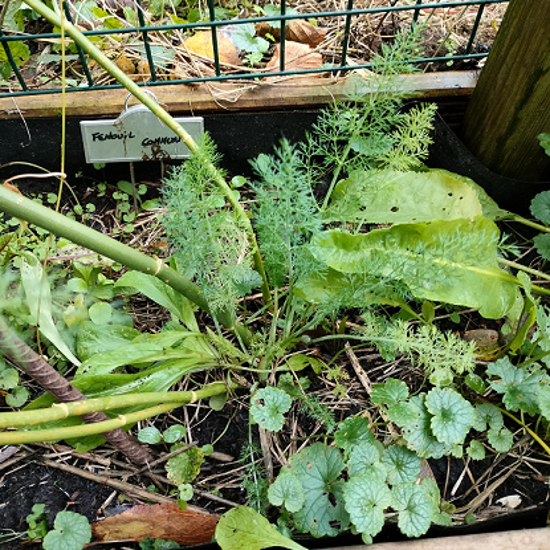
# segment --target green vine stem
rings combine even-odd
[[[147,405],[170,404],[179,406],[228,392],[228,386],[222,382],[216,382],[198,390],[192,391],[156,392],[134,393],[75,401],[68,403],[56,403],[47,408],[0,413],[0,429],[11,427],[11,428],[29,426],[60,420],[74,416],[79,416],[97,411],[102,411]],[[231,390],[238,386],[231,386]]]
[[[0,315],[0,353],[31,377],[47,391],[64,403],[85,400],[85,396],[61,375],[39,355],[20,339],[9,327]],[[115,426],[107,430],[103,429],[96,433],[102,433],[103,437],[136,464],[142,465],[152,461],[152,457],[146,448],[142,447],[126,433]],[[102,425],[104,420],[108,420],[108,416],[98,409],[88,411],[84,410],[79,414],[84,422],[97,426]],[[14,415],[26,414],[18,412]]]
[[[20,195],[0,185],[0,209],[12,216],[19,218],[43,228],[57,235],[112,259],[131,269],[155,276],[191,301],[205,311],[210,313],[210,308],[199,287],[173,269],[163,263],[160,259],[151,257],[99,232]],[[233,317],[227,312],[218,313],[219,321],[227,328],[233,328]]]
[[[522,271],[539,278],[545,279],[550,281],[550,276],[538,270],[533,269],[516,262],[499,257],[498,262],[503,265]],[[537,285],[531,285],[532,290],[539,294],[550,295],[550,290],[544,288]]]
[[[509,214],[511,215],[506,217],[502,219],[514,221],[520,223],[524,225],[538,230],[545,233],[550,233],[550,228],[544,225],[534,222],[516,214]]]
[[[117,429],[121,429],[126,426],[130,426],[141,420],[156,416],[178,407],[179,403],[165,403],[144,410],[126,415],[119,415],[115,418],[93,424],[36,430],[9,431],[0,433],[0,445],[23,444],[71,439],[100,434]]]
[[[236,196],[219,171],[208,159],[202,157],[199,145],[193,139],[190,134],[151,97],[147,94],[108,58],[102,52],[68,21],[62,22],[60,17],[40,0],[30,0],[27,4],[44,17],[52,24],[60,28],[62,24],[66,33],[87,53],[112,76],[142,103],[146,106],[165,124],[178,135],[193,154],[201,158],[216,184],[224,194],[245,228],[253,253],[255,267],[262,278],[262,297],[267,304],[270,300],[270,290],[262,259],[251,222],[245,210],[238,200]]]
[[[532,430],[523,422],[506,410],[499,407],[499,410],[518,424],[544,449],[546,453],[550,456],[550,447]]]

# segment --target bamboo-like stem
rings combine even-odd
[[[46,390],[62,402],[68,402],[86,400],[85,396],[54,369],[39,355],[22,341],[8,326],[0,315],[0,353],[30,376]],[[111,427],[101,429],[93,433],[101,433],[105,439],[111,443],[135,463],[142,465],[152,461],[152,457],[148,451],[115,425]],[[106,413],[99,412],[87,412],[80,415],[85,422],[98,426],[108,419]],[[33,441],[41,441],[40,438]]]
[[[178,406],[191,403],[201,399],[225,393],[228,389],[224,382],[216,382],[195,391],[131,393],[106,397],[73,401],[69,403],[56,403],[47,408],[0,413],[0,428],[12,428],[37,425],[44,423],[95,412],[111,410],[137,406],[174,403]]]
[[[126,435],[122,430],[123,427],[131,425],[137,422],[163,413],[178,407],[179,403],[165,403],[144,410],[126,415],[120,415],[116,418],[104,420],[93,424],[89,424],[59,428],[27,431],[23,430],[17,431],[0,432],[0,445],[17,444],[26,444],[38,442],[56,441],[66,439],[80,438],[87,436],[101,434],[105,437],[105,432],[119,429]],[[152,461],[151,457],[147,462]]]
[[[211,313],[209,306],[199,287],[157,258],[149,256],[97,231],[22,196],[0,185],[0,210],[10,215],[27,221],[43,228],[57,235],[112,259],[131,269],[155,276],[191,301],[205,311]],[[232,316],[227,312],[222,312],[217,314],[219,321],[227,328],[232,328],[234,323]]]
[[[151,97],[147,94],[108,58],[84,35],[71,24],[67,21],[63,23],[65,32],[87,53],[112,76],[142,103],[150,109],[157,117],[180,137],[182,141],[194,155],[198,156],[207,168],[216,184],[224,194],[245,228],[253,253],[255,267],[262,278],[262,297],[267,304],[270,300],[270,292],[266,274],[254,231],[248,215],[229,186],[220,172],[209,159],[202,157],[199,145],[193,140],[192,136]],[[61,28],[61,17],[39,0],[29,0],[28,4],[51,23]]]

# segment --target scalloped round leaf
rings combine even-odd
[[[537,136],[539,140],[539,142],[541,146],[544,150],[547,155],[550,156],[550,133],[542,133]]]
[[[395,404],[408,398],[409,394],[408,388],[405,382],[393,378],[389,378],[383,383],[373,384],[370,398],[373,403],[382,403],[390,406]]]
[[[362,443],[352,447],[347,464],[348,472],[351,477],[363,474],[368,474],[379,479],[384,482],[386,478],[386,470],[380,462],[380,453],[376,445],[372,443]]]
[[[284,414],[290,410],[292,401],[289,395],[282,390],[272,387],[268,387],[258,390],[251,400],[250,412],[253,420],[263,428],[273,432],[277,432],[281,430],[284,424],[285,419]]]
[[[482,432],[486,430],[488,426],[499,431],[503,426],[504,423],[502,414],[496,406],[489,403],[483,403],[476,405],[476,417],[473,426],[477,431]]]
[[[252,508],[243,506],[239,506],[230,510],[222,515],[216,528],[215,535],[216,541],[223,550],[261,550],[275,546],[296,550],[306,550],[303,546],[280,534],[272,524]]]
[[[534,243],[538,253],[545,259],[550,259],[550,234],[546,233],[542,233],[537,235],[533,238],[533,243]]]
[[[192,447],[172,457],[167,461],[166,466],[167,477],[172,481],[178,485],[186,483],[191,483],[199,473],[205,458],[203,449],[196,447]],[[171,452],[186,445],[181,442],[171,446]]]
[[[283,506],[290,512],[298,512],[302,507],[305,501],[305,497],[300,480],[295,476],[289,473],[285,473],[278,476],[268,490],[268,498],[271,504],[275,506]]]
[[[485,448],[482,443],[476,440],[472,440],[469,445],[467,449],[467,454],[474,460],[483,460],[486,455]]]
[[[344,492],[344,498],[347,510],[353,524],[358,531],[369,536],[374,536],[380,532],[384,524],[384,509],[391,505],[392,499],[391,492],[386,483],[370,476],[360,475],[351,478],[346,485]]]
[[[104,325],[108,324],[111,320],[113,311],[111,306],[108,302],[96,302],[90,307],[88,311],[91,321],[98,325]]]
[[[532,215],[543,223],[549,225],[550,225],[550,191],[544,191],[539,193],[532,199],[530,209]]]
[[[487,438],[489,443],[497,452],[502,453],[507,453],[513,445],[513,434],[507,428],[503,428],[499,430],[495,429],[490,429],[487,434]]]
[[[87,518],[77,513],[69,511],[61,511],[56,516],[54,523],[54,530],[50,531],[45,537],[43,541],[43,548],[46,550],[80,550],[91,541],[92,536],[92,532],[90,524]]]
[[[401,445],[392,445],[386,449],[382,457],[382,462],[385,466],[387,470],[387,477],[389,485],[396,485],[400,483],[412,483],[416,481],[421,469],[421,460],[419,456]]]
[[[428,393],[426,397],[426,405],[427,409],[433,416],[431,420],[431,427],[434,435],[440,441],[451,445],[458,444],[462,444],[467,434],[472,427],[475,419],[475,409],[470,403],[454,390],[448,389],[440,389],[436,388]]]
[[[425,490],[420,486],[412,484],[398,484],[392,490],[392,507],[399,512],[398,521],[399,530],[410,537],[418,537],[426,533],[430,527],[434,503]]]
[[[338,429],[335,434],[334,439],[336,445],[347,453],[355,446],[364,443],[374,443],[374,436],[370,429],[370,422],[367,418],[359,417],[348,417],[342,422],[338,424]]]

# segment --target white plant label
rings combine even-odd
[[[137,105],[124,110],[117,119],[88,121],[80,122],[86,160],[87,163],[104,163],[180,159],[191,157],[191,152],[178,136],[144,105]],[[202,117],[185,117],[175,119],[192,137],[195,141],[199,141],[204,132],[204,122]]]

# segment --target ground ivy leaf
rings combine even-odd
[[[278,476],[274,482],[269,488],[268,492],[268,496],[270,503],[276,506],[284,506],[289,512],[298,512],[302,507],[305,501],[305,498],[300,480],[294,475],[287,473],[283,473]]]
[[[531,203],[530,210],[532,215],[539,220],[546,224],[550,224],[550,191],[544,191],[537,194],[533,199]]]
[[[398,416],[402,420],[406,422],[402,424],[396,419],[390,418],[403,429],[408,448],[414,451],[422,458],[431,458],[438,459],[450,452],[451,446],[438,441],[433,435],[431,429],[431,421],[432,417],[426,408],[424,394],[412,397],[407,403],[395,405],[390,411],[403,404],[402,410]]]
[[[368,475],[359,475],[351,478],[346,485],[344,492],[344,499],[346,504],[346,508],[356,529],[360,532],[368,536],[374,536],[380,532],[384,524],[384,509],[391,505],[392,498],[391,492],[386,483]]]
[[[480,432],[486,431],[487,425],[491,428],[498,430],[503,427],[503,416],[496,406],[489,403],[484,403],[476,406],[476,418],[473,425],[474,429]]]
[[[289,411],[292,403],[290,396],[282,390],[272,387],[267,387],[259,390],[252,398],[250,412],[255,422],[263,428],[273,432],[277,432],[281,430],[285,421],[284,414]]]
[[[162,438],[160,431],[156,428],[152,426],[141,429],[138,433],[138,440],[143,443],[152,444],[156,444],[160,442]]]
[[[487,372],[488,376],[495,376],[499,379],[490,381],[490,385],[497,393],[504,394],[503,401],[507,409],[514,411],[521,410],[530,415],[535,415],[539,412],[537,398],[539,387],[548,384],[549,378],[546,374],[540,371],[537,367],[533,368],[527,367],[517,367],[512,364],[508,357],[504,357],[488,365]]]
[[[533,238],[533,242],[536,248],[538,253],[545,259],[550,259],[550,234],[546,233],[542,233],[537,235]]]
[[[352,448],[347,465],[350,477],[362,474],[368,474],[381,480],[381,481],[385,481],[386,477],[386,469],[380,462],[380,453],[376,445],[372,443],[362,443]]]
[[[335,434],[334,440],[337,446],[342,449],[347,453],[355,446],[364,443],[374,443],[374,436],[371,431],[369,425],[369,421],[367,418],[359,417],[348,417],[338,425],[338,429]]]
[[[373,403],[383,403],[389,405],[394,405],[401,401],[407,399],[409,395],[409,391],[406,383],[400,380],[389,378],[385,383],[373,384],[372,390],[370,398]]]
[[[509,451],[513,444],[513,435],[507,428],[503,428],[499,430],[495,429],[490,429],[487,434],[488,442],[497,452],[501,453],[505,453]]]
[[[483,460],[486,454],[485,449],[482,443],[476,440],[472,440],[469,445],[467,449],[467,454],[474,460]]]
[[[289,464],[289,471],[299,479],[302,485],[305,498],[305,503],[301,510],[294,514],[295,526],[302,532],[310,532],[314,537],[329,536],[335,536],[349,525],[349,518],[344,506],[343,496],[344,480],[338,479],[345,466],[341,453],[338,449],[319,443],[315,443],[292,457]],[[334,524],[339,523],[340,529]]]
[[[176,423],[163,432],[163,440],[167,443],[175,443],[185,437],[186,433],[186,428],[183,426]]]
[[[401,532],[410,537],[418,537],[427,532],[431,524],[433,508],[433,502],[426,491],[420,486],[412,484],[398,484],[392,490],[392,507],[399,512],[398,523]]]
[[[392,485],[403,483],[415,482],[421,470],[421,460],[419,456],[401,445],[392,445],[386,449],[382,457],[382,463],[386,466],[387,472],[388,483]]]
[[[428,393],[426,399],[426,406],[428,410],[433,416],[431,420],[431,427],[434,434],[439,441],[452,445],[463,443],[466,436],[473,424],[475,419],[475,409],[470,403],[455,391],[450,389],[438,389],[436,388]]]
[[[57,514],[54,523],[54,530],[49,532],[45,537],[43,541],[43,546],[45,550],[80,550],[91,541],[92,534],[91,527],[87,518],[79,514],[68,511],[62,511]]]
[[[222,515],[217,525],[215,533],[216,541],[223,550],[259,550],[275,546],[287,548],[291,550],[306,550],[304,547],[279,533],[266,519],[250,507],[240,506],[230,510]]]

